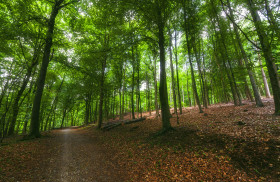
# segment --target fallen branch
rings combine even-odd
[[[126,121],[128,120],[124,120],[116,122],[112,122],[108,123],[104,126],[103,125],[102,130],[106,130],[107,131],[122,125],[130,124],[143,121],[147,118],[144,117],[142,118],[137,119]]]

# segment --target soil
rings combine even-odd
[[[108,152],[98,141],[95,141],[94,137],[88,135],[86,130],[73,127],[65,129],[53,131],[42,138],[31,141],[26,141],[7,146],[3,146],[4,148],[0,153],[6,152],[16,147],[15,151],[9,151],[17,153],[11,157],[8,153],[4,154],[7,158],[1,160],[11,164],[11,166],[4,166],[0,165],[3,168],[0,174],[0,181],[46,181],[53,182],[57,181],[64,182],[80,182],[84,181],[91,182],[96,182],[125,181],[125,177],[123,176],[123,172],[119,171],[115,161],[112,160],[113,151]],[[16,168],[20,166],[21,169]]]

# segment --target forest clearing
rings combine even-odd
[[[45,133],[43,138],[13,143],[11,139],[6,139],[8,143],[0,148],[1,161],[0,166],[0,181],[133,181],[279,181],[280,131],[280,117],[272,115],[273,105],[271,99],[264,101],[265,107],[257,108],[252,103],[246,102],[244,106],[234,107],[232,103],[214,105],[205,110],[205,114],[197,112],[198,108],[184,108],[183,113],[179,119],[179,125],[177,125],[176,117],[171,117],[171,123],[175,130],[163,135],[155,136],[161,127],[160,119],[155,117],[155,111],[150,117],[148,112],[143,114],[148,118],[142,122],[126,125],[107,131],[96,130],[93,124],[83,127],[66,128]]]

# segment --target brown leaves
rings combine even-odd
[[[78,166],[83,166],[82,172],[75,172],[77,179],[83,175],[89,175],[96,170],[94,166],[99,166],[103,163],[112,167],[96,172],[112,176],[119,172],[128,181],[275,181],[279,178],[280,130],[280,123],[279,118],[270,114],[273,103],[265,102],[266,107],[258,108],[248,103],[243,106],[235,107],[231,104],[215,105],[205,110],[206,114],[199,114],[196,108],[185,108],[183,114],[179,116],[181,125],[177,126],[176,116],[170,119],[175,130],[160,136],[155,135],[161,128],[160,118],[149,117],[148,112],[143,115],[149,118],[144,122],[125,125],[108,132],[102,132],[89,127],[73,132],[70,137],[77,143],[67,145],[59,140],[59,136],[14,144],[0,148],[0,181],[14,181],[18,180],[29,181],[33,179],[39,179],[48,181],[48,176],[44,179],[37,176],[42,175],[42,164],[49,165],[48,169],[53,169],[55,173],[59,173],[57,165],[64,153],[65,146],[75,154],[70,154],[71,160],[69,170],[74,172]],[[91,165],[96,159],[101,161],[95,165]]]
[[[177,131],[168,133],[166,135],[153,138],[154,134],[161,129],[161,121],[152,117],[148,121],[130,126],[125,126],[115,131],[98,135],[106,135],[107,147],[116,147],[120,151],[129,151],[130,155],[119,155],[118,159],[121,166],[125,166],[129,168],[128,172],[132,181],[197,181],[201,180],[206,181],[255,181],[264,179],[267,181],[277,178],[276,173],[277,154],[280,150],[272,149],[268,146],[275,146],[279,140],[279,135],[275,135],[279,124],[279,117],[272,122],[270,112],[272,103],[266,102],[267,107],[261,108],[257,108],[251,104],[238,107],[234,107],[232,104],[222,105],[214,105],[204,111],[208,114],[198,114],[197,109],[191,108],[184,109],[183,115],[180,115],[180,126],[176,125],[176,117],[171,118],[172,124]],[[134,127],[138,127],[137,130],[130,130]],[[275,143],[269,143],[269,141],[275,141]]]

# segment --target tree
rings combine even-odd
[[[30,133],[29,135],[33,137],[40,137],[40,130],[39,132],[40,124],[40,110],[42,94],[43,94],[45,80],[48,67],[50,60],[52,44],[53,44],[53,38],[55,23],[56,18],[60,10],[65,7],[73,3],[74,1],[65,2],[65,0],[55,0],[53,3],[52,9],[49,20],[48,21],[48,28],[45,41],[45,45],[43,53],[43,57],[41,66],[38,79],[37,80],[37,87],[33,103],[32,115],[31,118]]]
[[[263,24],[257,11],[257,9],[253,1],[251,0],[246,0],[247,5],[253,19],[254,24],[258,35],[264,57],[266,61],[266,66],[267,66],[271,84],[273,94],[275,109],[275,113],[276,115],[280,115],[280,90],[278,81],[277,77],[277,73],[276,73],[274,68],[273,67],[273,57],[271,48],[268,37]]]

